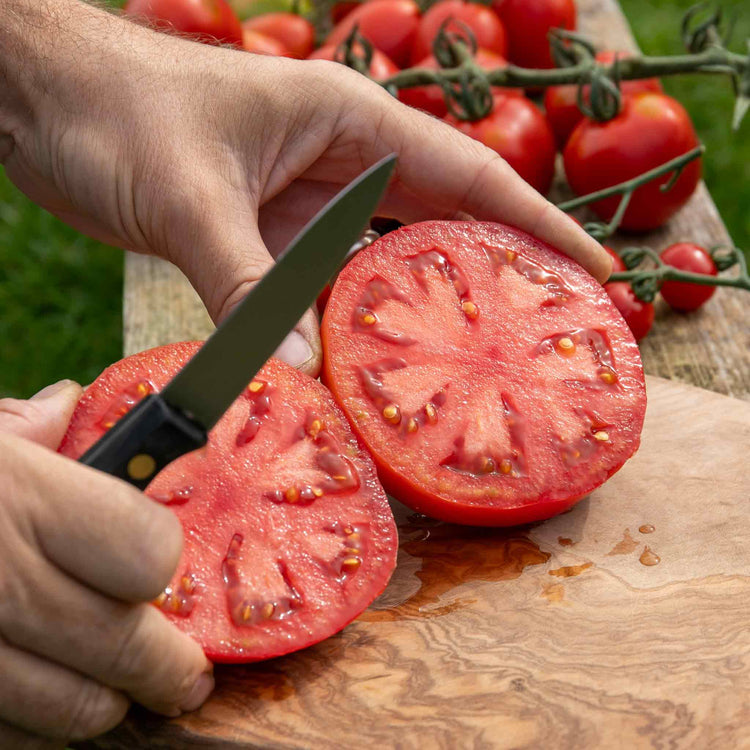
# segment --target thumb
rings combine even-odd
[[[9,398],[0,399],[0,432],[14,434],[53,449],[57,449],[65,433],[74,410],[83,391],[80,385],[70,380],[63,380],[45,388],[27,401]]]

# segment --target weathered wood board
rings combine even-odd
[[[750,534],[747,523],[750,498],[750,404],[652,377],[648,383],[649,405],[641,450],[616,476],[571,511],[541,524],[509,530],[471,529],[432,521],[396,505],[401,544],[398,568],[383,596],[343,632],[312,648],[271,662],[239,667],[217,667],[217,692],[201,710],[170,722],[137,710],[117,730],[83,747],[114,748],[448,748],[713,748],[750,747]]]

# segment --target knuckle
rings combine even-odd
[[[124,717],[128,707],[128,701],[123,695],[92,681],[87,681],[72,699],[65,724],[65,738],[76,741],[91,738],[103,733],[120,723]]]
[[[38,405],[31,401],[9,398],[2,398],[0,401],[0,431],[13,432],[23,430],[32,426],[40,420],[44,415]]]
[[[119,624],[119,631],[107,673],[112,675],[112,684],[119,687],[136,684],[141,679],[148,674],[150,649],[145,635],[145,629],[146,619],[150,605],[143,605],[126,608],[125,613]]]

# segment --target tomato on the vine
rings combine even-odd
[[[644,92],[624,98],[621,112],[612,120],[599,122],[586,118],[575,128],[563,152],[565,171],[569,184],[576,194],[581,195],[600,190],[631,179],[695,148],[700,143],[688,114],[679,102],[665,94]],[[627,230],[652,230],[664,224],[691,196],[700,180],[701,170],[700,158],[688,163],[669,190],[661,189],[673,178],[667,174],[635,189],[620,226]],[[613,196],[589,205],[602,219],[610,221],[622,196]]]
[[[518,174],[538,191],[545,194],[549,191],[554,174],[556,149],[552,132],[543,114],[532,102],[524,97],[495,95],[493,111],[480,121],[462,121],[451,115],[446,116],[444,120],[462,132],[481,142],[501,155]]]
[[[613,264],[612,273],[623,272],[627,270],[627,268],[624,262],[618,253],[610,247],[606,245],[603,245],[603,249],[605,250],[612,260]]]
[[[655,311],[652,303],[640,300],[635,294],[629,283],[625,282],[611,282],[605,284],[604,288],[612,301],[617,308],[632,332],[635,339],[639,341],[647,335],[653,324]]]
[[[205,43],[242,45],[242,30],[240,22],[235,13],[225,0],[128,0],[123,11],[129,15],[148,19],[158,28],[166,30],[170,29],[193,36]]]
[[[368,73],[374,80],[379,81],[388,78],[398,72],[399,68],[383,53],[374,48]],[[337,46],[328,44],[314,51],[309,55],[308,59],[312,60],[317,59],[321,60],[336,61],[336,56]],[[364,54],[360,46],[355,44],[354,51],[360,54]]]
[[[507,50],[507,43],[505,29],[495,13],[489,7],[463,0],[441,0],[426,11],[419,23],[411,55],[411,64],[416,65],[433,53],[433,42],[444,22],[451,19],[445,30],[466,36],[465,26],[472,32],[478,48],[483,48],[505,58]]]
[[[584,117],[578,106],[578,85],[573,85],[549,86],[544,93],[544,105],[547,118],[555,134],[558,148],[563,148],[575,127]],[[656,78],[635,80],[624,80],[620,82],[620,91],[623,96],[649,91],[658,93],[663,91],[660,81]],[[622,58],[628,57],[627,53],[618,53],[611,51],[603,51],[596,54],[596,60],[605,64],[611,64],[617,55]],[[584,101],[589,102],[590,86],[586,86],[583,93]]]
[[[249,662],[289,653],[317,642],[342,629],[383,590],[396,564],[397,534],[387,499],[377,480],[372,460],[363,450],[324,385],[280,362],[271,359],[212,430],[206,447],[175,460],[152,481],[145,493],[155,501],[168,505],[184,526],[184,547],[174,578],[154,603],[174,624],[198,640],[211,660],[222,662]],[[76,409],[59,452],[76,459],[124,414],[148,393],[161,390],[201,345],[195,342],[169,345],[136,354],[112,365],[87,389]]]
[[[249,28],[243,28],[243,50],[257,54],[276,56],[290,56],[290,52],[282,42],[277,39]]]
[[[674,244],[665,249],[660,255],[661,260],[668,265],[683,271],[710,276],[716,276],[718,272],[715,262],[709,253],[703,248],[695,244],[683,242]],[[675,281],[667,281],[662,284],[660,291],[663,298],[673,309],[685,312],[693,311],[699,308],[712,297],[716,289],[714,286]]]
[[[571,30],[576,29],[576,9],[574,0],[493,0],[492,6],[502,21],[508,34],[509,44],[508,59],[520,66],[528,68],[555,68],[551,55],[548,34],[551,29],[560,28]]]
[[[298,59],[304,59],[312,52],[314,45],[315,30],[311,23],[306,19],[294,13],[278,12],[266,14],[249,19],[242,24],[244,30],[251,30],[278,40],[288,51],[289,56]]]

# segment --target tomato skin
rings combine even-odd
[[[437,117],[444,117],[448,112],[442,89],[437,85],[400,89],[398,96],[399,100],[408,105],[430,113]],[[479,48],[475,56],[475,61],[485,70],[490,70],[507,65],[507,61],[500,56],[483,48]],[[523,89],[492,87],[493,93],[508,96],[524,97]],[[432,70],[439,70],[441,66],[432,54],[418,63],[417,67]]]
[[[550,51],[550,45],[547,35],[550,29],[557,28],[572,30],[576,29],[576,8],[574,0],[493,0],[492,7],[503,22],[508,35],[509,45],[508,59],[520,66],[530,68],[555,68]]]
[[[369,73],[373,79],[377,81],[386,79],[398,72],[399,68],[383,53],[374,48]],[[311,53],[307,59],[314,60],[322,60],[335,61],[335,54],[338,47],[327,44]]]
[[[257,54],[273,56],[282,56],[286,57],[291,56],[289,50],[279,40],[259,32],[252,29],[245,28],[243,31],[243,48],[245,51]]]
[[[331,32],[325,42],[325,46],[332,45],[337,48],[346,39],[356,24],[360,34],[400,67],[407,65],[418,23],[420,9],[414,0],[374,0],[362,4],[347,15]]]
[[[555,134],[558,148],[562,149],[577,125],[584,117],[577,104],[578,86],[574,85],[549,86],[544,93],[544,107],[547,118]],[[662,93],[663,89],[658,78],[637,80],[620,81],[620,91],[623,96],[646,92]],[[596,59],[600,62],[608,64],[613,63],[616,55],[624,59],[629,54],[610,51],[597,52]],[[584,91],[584,102],[589,103],[590,86],[585,86]]]
[[[681,155],[698,146],[699,141],[689,116],[680,103],[665,94],[645,92],[624,98],[622,112],[609,122],[600,123],[584,118],[574,130],[563,152],[565,172],[570,186],[576,194],[583,195],[623,182]],[[700,158],[689,163],[670,190],[663,192],[660,187],[670,181],[671,175],[667,174],[640,187],[635,191],[620,226],[625,230],[642,231],[655,229],[662,225],[687,202],[698,184],[701,174]],[[621,196],[614,196],[589,205],[605,221],[612,219]]]
[[[711,256],[704,248],[692,243],[676,243],[663,250],[660,256],[663,262],[680,270],[712,276],[716,276],[719,272]],[[698,309],[712,297],[716,290],[715,286],[701,285],[675,281],[667,281],[662,284],[660,291],[663,298],[673,309],[684,312],[690,312]]]
[[[362,3],[357,0],[350,1],[348,0],[343,0],[339,2],[336,2],[332,5],[330,14],[332,22],[335,26],[354,10],[362,4]]]
[[[612,273],[624,272],[628,269],[619,254],[609,246],[603,245],[603,248],[611,258],[613,263]]]
[[[651,329],[654,319],[654,307],[652,303],[643,301],[637,298],[628,282],[611,282],[605,284],[604,288],[631,330],[636,341],[643,339]]]
[[[285,47],[290,57],[297,59],[304,59],[312,52],[314,45],[314,38],[315,32],[311,23],[306,19],[293,13],[279,12],[266,14],[249,19],[242,24],[243,30],[251,30],[260,33],[277,40]]]
[[[516,172],[539,192],[545,194],[549,191],[554,175],[556,149],[552,132],[543,114],[532,102],[524,97],[495,96],[493,112],[482,120],[473,122],[459,120],[450,114],[443,119],[459,130],[492,149],[505,159]]]
[[[507,51],[506,33],[502,23],[491,9],[482,5],[461,0],[441,0],[427,10],[419,23],[411,55],[411,64],[416,65],[433,53],[433,43],[444,21],[450,18],[467,26],[474,34],[478,48],[485,49],[505,58]],[[446,30],[462,33],[464,29],[457,23],[449,23]]]
[[[200,41],[212,44],[232,44],[238,46],[242,46],[242,30],[239,19],[225,0],[128,0],[124,8],[125,13],[132,16],[144,17],[155,23],[156,27],[165,30],[172,29],[178,32],[195,36]]]

